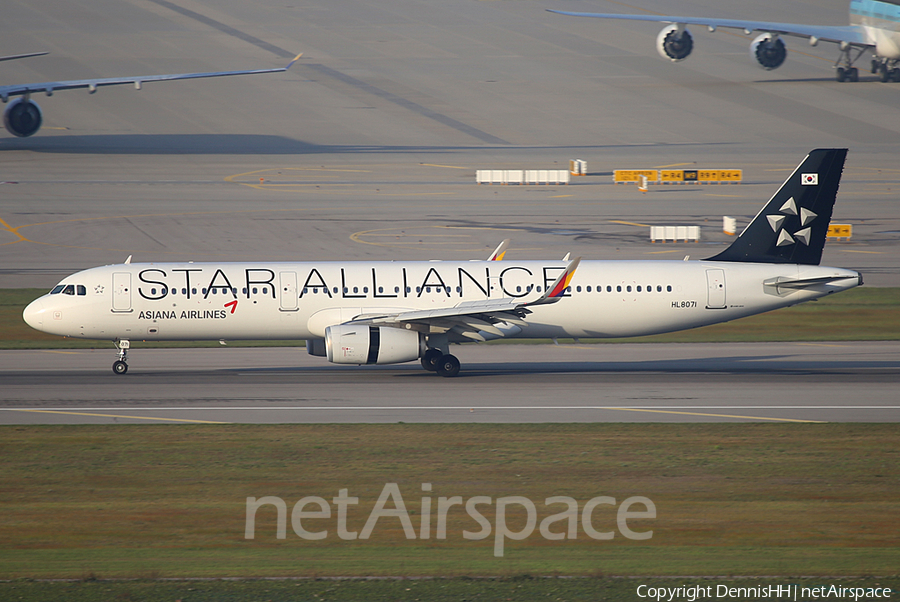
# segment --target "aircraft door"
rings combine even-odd
[[[279,272],[280,298],[280,311],[296,311],[299,309],[298,300],[299,298],[297,284],[297,274],[294,272]]]
[[[707,309],[722,309],[726,308],[726,298],[725,275],[724,270],[720,269],[706,269],[708,288],[708,298]]]
[[[112,297],[112,312],[128,312],[132,311],[131,294],[131,273],[118,272],[113,274]]]

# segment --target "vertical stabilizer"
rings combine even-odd
[[[720,261],[766,263],[786,263],[819,265],[848,149],[816,149],[811,152],[733,243],[724,251],[708,260]]]

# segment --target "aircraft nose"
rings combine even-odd
[[[43,330],[43,320],[45,309],[41,299],[37,299],[29,304],[23,311],[23,319],[28,325],[37,330]]]

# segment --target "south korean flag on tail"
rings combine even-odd
[[[809,185],[813,186],[818,185],[818,174],[814,173],[810,174],[804,173],[801,177],[801,185]]]

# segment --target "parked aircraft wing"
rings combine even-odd
[[[843,42],[856,46],[865,47],[874,46],[863,28],[855,26],[826,26],[743,20],[655,15],[637,15],[573,12],[546,9],[550,12],[571,16],[655,22],[688,25],[701,25],[714,29],[718,27],[740,29],[749,34],[755,31],[827,41],[837,43]]]
[[[92,94],[100,87],[116,85],[133,84],[136,89],[140,89],[143,83],[151,82],[206,78],[281,72],[287,71],[302,55],[298,55],[284,67],[268,69],[172,74],[135,76],[116,78],[99,78],[61,81],[0,86],[0,100],[6,103],[10,96],[26,95],[43,92],[50,96],[54,91],[87,88]]]

